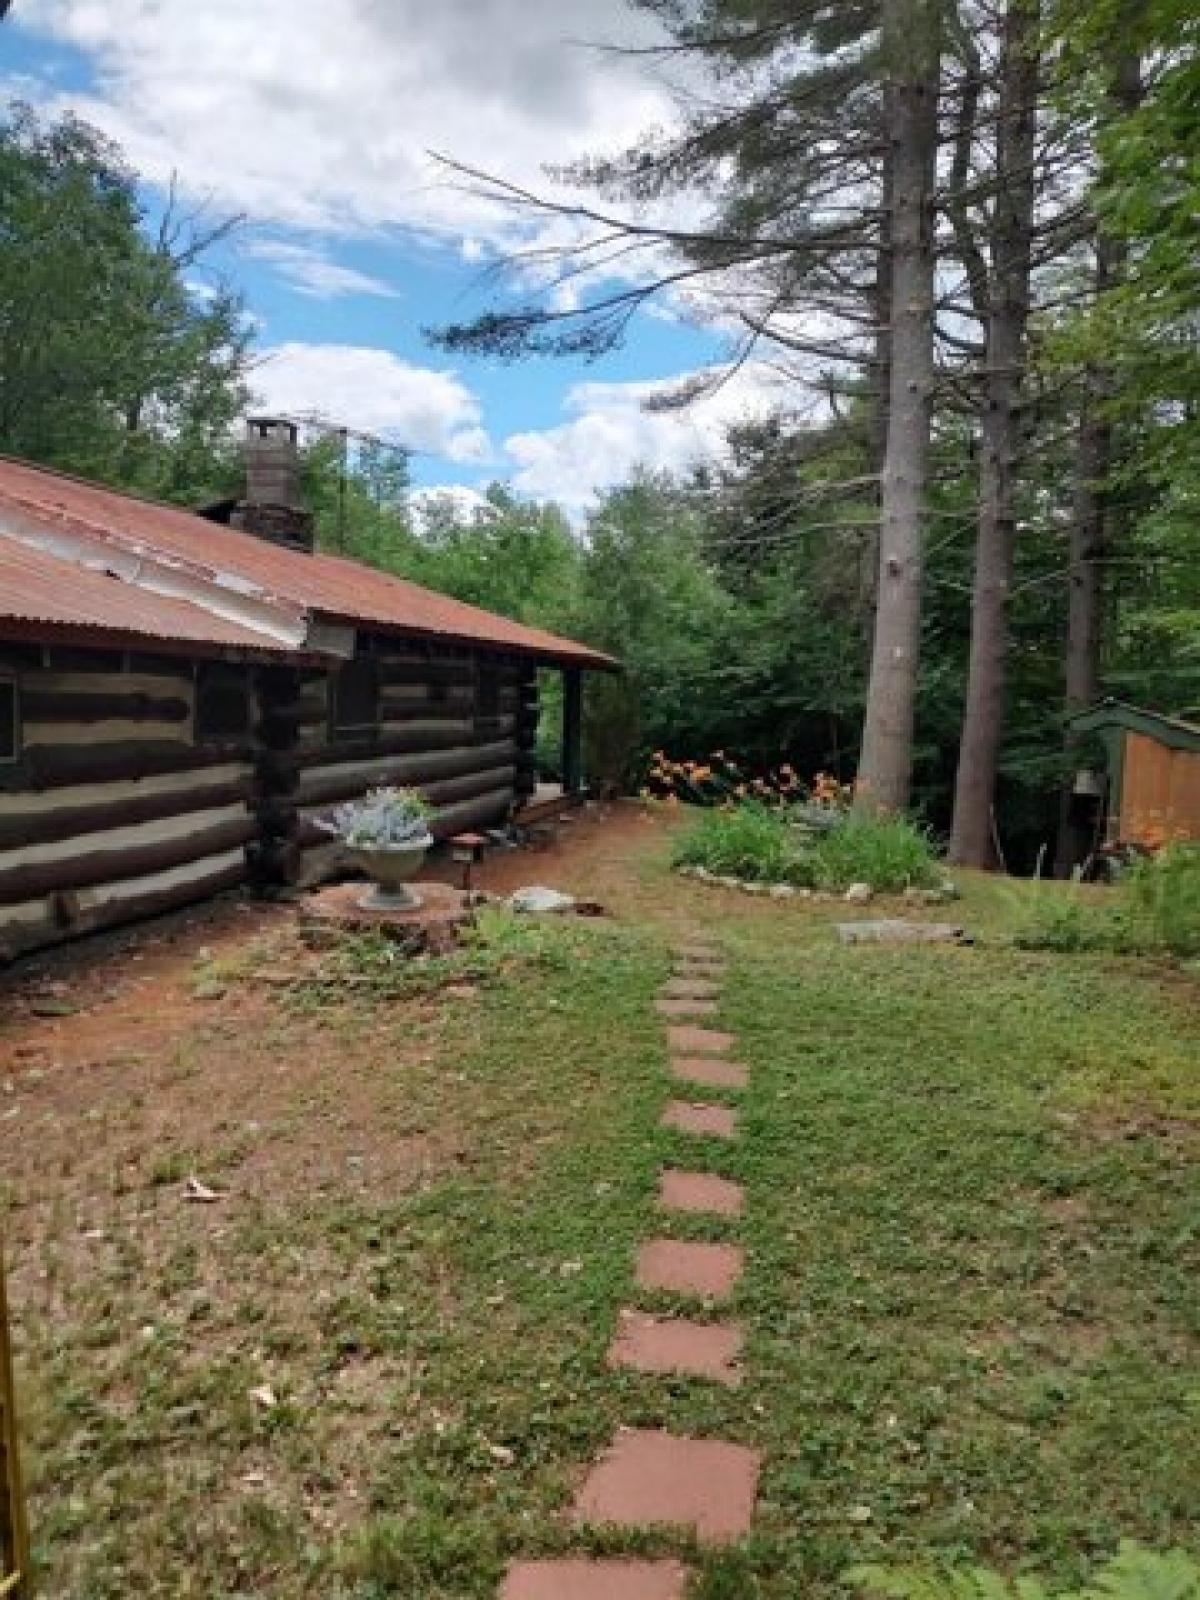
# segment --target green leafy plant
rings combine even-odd
[[[674,857],[676,866],[702,866],[712,873],[736,877],[747,881],[809,883],[812,877],[795,831],[789,827],[783,814],[756,801],[705,812],[678,843]]]
[[[1015,938],[1018,947],[1068,953],[1096,951],[1123,954],[1168,954],[1184,957],[1200,954],[1200,845],[1177,843],[1139,861],[1104,902],[1084,901],[1077,886],[1047,885],[1037,895]]]
[[[1137,863],[1127,879],[1131,916],[1137,931],[1150,948],[1161,948],[1180,956],[1200,955],[1200,844],[1176,843]]]
[[[1131,1541],[1122,1541],[1117,1553],[1093,1575],[1089,1583],[1077,1589],[1053,1591],[1037,1577],[1029,1575],[1010,1577],[986,1568],[939,1570],[932,1567],[865,1565],[850,1569],[845,1575],[846,1581],[867,1593],[895,1600],[1197,1600],[1200,1595],[1200,1561],[1182,1548],[1159,1552]]]
[[[752,800],[706,812],[680,840],[674,856],[676,866],[701,866],[714,874],[758,882],[787,882],[836,892],[863,881],[882,894],[937,884],[940,880],[933,844],[923,829],[905,818],[878,818],[822,808],[820,826],[814,825],[812,805],[782,808]]]
[[[880,893],[898,892],[910,887],[932,887],[941,881],[933,843],[923,828],[903,816],[872,816],[849,812],[834,827],[821,832],[813,840],[808,852],[814,883],[821,888],[841,891],[860,881]]]

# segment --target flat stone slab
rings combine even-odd
[[[891,944],[938,943],[971,944],[963,925],[948,923],[925,923],[900,919],[879,919],[859,922],[837,924],[837,932],[842,942],[848,944]]]
[[[714,1381],[729,1387],[737,1387],[742,1380],[738,1364],[744,1340],[741,1328],[733,1324],[713,1324],[659,1317],[634,1310],[622,1310],[619,1314],[616,1334],[608,1352],[608,1364],[648,1374],[691,1377]]]
[[[668,1040],[671,1051],[681,1054],[723,1055],[733,1048],[735,1041],[734,1036],[727,1032],[685,1024],[671,1026],[668,1030]]]
[[[736,1090],[746,1088],[748,1081],[748,1071],[743,1065],[725,1060],[719,1057],[685,1056],[671,1058],[669,1064],[672,1076],[679,1080],[714,1087]]]
[[[705,1103],[696,1103],[671,1100],[663,1112],[662,1125],[675,1130],[691,1134],[717,1137],[728,1140],[736,1139],[738,1118],[736,1111],[729,1107]]]
[[[685,1600],[688,1572],[680,1562],[670,1561],[568,1559],[520,1562],[511,1566],[500,1592],[499,1600]]]
[[[740,1184],[713,1174],[692,1172],[680,1169],[664,1169],[660,1175],[659,1205],[664,1209],[693,1214],[705,1214],[726,1217],[737,1217],[743,1214],[745,1200],[744,1190]]]
[[[716,960],[724,959],[721,950],[716,946],[701,938],[682,941],[676,948],[676,954],[682,958],[703,960],[707,959]]]
[[[648,1290],[663,1290],[713,1300],[728,1299],[744,1270],[744,1250],[736,1244],[684,1241],[662,1238],[644,1243],[637,1252],[636,1281],[639,1287]]]
[[[681,999],[717,999],[721,987],[711,980],[697,977],[675,977],[668,981],[661,991],[662,998]]]
[[[663,1524],[691,1529],[701,1542],[720,1545],[733,1542],[750,1530],[762,1457],[755,1449],[723,1441],[680,1437],[655,1430],[622,1430],[586,1479],[575,1502],[574,1515],[579,1523],[641,1528]]]
[[[718,1010],[718,1004],[713,1000],[693,997],[673,998],[668,997],[656,999],[655,1006],[657,1014],[671,1018],[715,1016]]]

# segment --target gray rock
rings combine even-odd
[[[873,891],[870,884],[859,882],[850,886],[844,894],[845,902],[853,904],[867,904],[873,899]]]
[[[770,897],[781,900],[795,897],[797,893],[796,888],[786,883],[772,884],[769,890]]]
[[[508,907],[516,913],[550,913],[559,914],[574,911],[576,904],[574,897],[546,887],[530,886],[514,892],[507,901]]]
[[[965,944],[971,942],[962,926],[954,924],[913,922],[902,919],[881,919],[877,920],[836,924],[839,937],[844,944],[883,943],[946,943]]]

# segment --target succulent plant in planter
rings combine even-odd
[[[429,830],[430,804],[417,789],[385,787],[369,791],[363,799],[338,806],[331,817],[318,825],[340,839],[373,882],[373,887],[359,903],[366,910],[411,910],[422,904],[418,895],[406,886],[420,869],[433,840]]]

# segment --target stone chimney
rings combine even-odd
[[[257,416],[246,419],[246,494],[230,518],[230,524],[275,544],[312,553],[314,545],[314,518],[305,508],[301,495],[297,424],[283,418]]]

